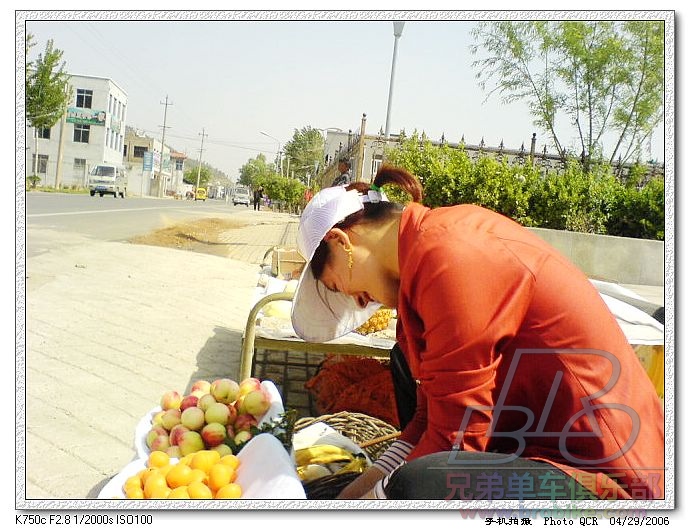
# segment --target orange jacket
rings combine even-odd
[[[480,207],[465,205],[431,210],[413,202],[402,214],[399,236],[400,289],[398,305],[398,340],[418,384],[418,410],[400,438],[416,445],[408,460],[435,452],[457,449],[506,453],[556,464],[602,498],[664,498],[664,423],[661,403],[643,368],[611,312],[584,274],[544,241],[510,219]]]

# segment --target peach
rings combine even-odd
[[[179,408],[182,400],[182,397],[180,393],[174,390],[172,390],[164,393],[161,399],[160,404],[161,408],[165,411],[166,410]]]
[[[214,381],[211,385],[210,392],[217,401],[226,404],[233,403],[237,398],[240,392],[240,388],[237,382],[228,378],[222,378]]]
[[[169,436],[171,445],[175,446],[179,445],[180,438],[183,433],[189,431],[190,429],[181,423],[174,426],[170,431]]]
[[[188,408],[193,406],[197,406],[198,404],[199,398],[196,396],[191,394],[186,396],[182,399],[180,406],[180,410],[183,411]]]
[[[202,428],[201,433],[202,438],[207,447],[213,447],[218,445],[225,441],[227,433],[225,426],[219,423],[209,423]]]
[[[169,435],[166,429],[160,425],[155,425],[147,434],[145,438],[146,443],[147,447],[151,448],[152,443],[158,436],[165,435]]]
[[[183,456],[185,456],[205,449],[204,443],[201,437],[200,433],[190,430],[182,434],[180,441],[178,445]]]
[[[178,459],[182,457],[182,454],[180,449],[178,445],[171,445],[171,446],[167,448],[165,452],[172,458],[178,458]]]
[[[182,411],[180,420],[181,424],[191,430],[196,431],[200,430],[204,426],[205,420],[205,415],[204,411],[194,405]]]
[[[200,391],[205,394],[210,393],[211,385],[210,381],[204,380],[198,380],[193,383],[189,393],[193,393],[196,391]]]
[[[206,394],[202,396],[201,396],[198,401],[196,406],[197,406],[203,410],[206,411],[211,404],[217,403],[216,399],[210,394]]]
[[[251,391],[244,396],[243,403],[244,410],[248,413],[258,418],[267,412],[271,405],[270,395],[262,389]]]
[[[252,434],[249,431],[243,430],[236,434],[234,438],[234,442],[236,445],[240,445],[248,441],[252,438]]]
[[[233,454],[232,450],[227,444],[221,443],[221,444],[214,446],[210,447],[210,451],[211,450],[218,452],[221,456],[222,457],[227,455],[231,455]]]
[[[258,421],[253,415],[245,413],[238,416],[234,424],[234,430],[238,432],[241,431],[249,431],[252,426],[258,426]]]
[[[261,385],[261,381],[256,378],[250,377],[241,381],[239,385],[239,395],[238,397],[246,394],[254,390],[258,390],[262,388]]]
[[[161,419],[161,423],[164,428],[169,432],[174,426],[180,423],[181,419],[181,411],[178,409],[167,409],[164,413]]]
[[[162,434],[155,437],[151,442],[150,447],[151,451],[161,451],[165,452],[170,446],[169,436],[167,434],[163,435]]]
[[[156,412],[153,416],[151,421],[153,426],[154,425],[161,425],[161,419],[164,413],[165,412],[161,410],[161,411]]]
[[[230,410],[228,405],[221,403],[212,403],[207,409],[205,413],[205,419],[206,423],[218,423],[222,425],[227,425],[230,417]]]

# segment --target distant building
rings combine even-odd
[[[102,163],[123,164],[124,138],[127,108],[127,93],[111,79],[101,77],[81,75],[70,75],[69,82],[72,88],[72,100],[68,104],[66,120],[63,131],[63,145],[60,183],[62,187],[85,187],[88,172],[94,165]],[[26,176],[35,174],[41,177],[40,185],[54,186],[56,181],[60,139],[61,120],[49,129],[37,129],[27,126],[26,141]]]
[[[150,137],[145,134],[130,127],[127,127],[125,138],[124,164],[128,174],[128,193],[139,196],[158,195],[159,191],[156,186],[158,173],[161,169],[161,158],[163,162],[162,174],[164,186],[163,195],[168,196],[178,194],[184,194],[185,187],[183,183],[184,161],[188,158],[185,154],[174,151],[167,145],[161,148],[161,141]]]

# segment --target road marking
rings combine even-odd
[[[60,216],[79,215],[84,214],[103,213],[126,212],[132,212],[148,210],[178,210],[182,211],[191,209],[187,208],[173,207],[151,207],[149,208],[137,208],[115,209],[99,210],[89,211],[67,212],[46,213],[36,214],[27,214],[26,217],[29,218],[41,217]]]

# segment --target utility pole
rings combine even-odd
[[[58,190],[60,189],[62,174],[62,169],[64,153],[64,144],[65,128],[67,113],[67,99],[68,93],[71,89],[66,84],[64,88],[65,98],[65,105],[60,120],[60,125],[58,149],[55,183],[55,189]]]
[[[55,189],[60,190],[62,171],[62,167],[64,155],[64,143],[65,129],[66,117],[67,109],[65,108],[60,120],[59,139],[58,146],[57,163],[55,181]]]
[[[201,141],[201,147],[199,153],[198,165],[197,172],[197,179],[195,191],[199,188],[200,180],[201,162],[203,149],[204,139],[207,135],[204,128],[202,128],[202,133],[199,133],[202,138]]]
[[[168,95],[166,95],[164,102],[159,102],[165,106],[164,113],[164,122],[162,128],[163,129],[162,133],[161,148],[160,163],[158,179],[158,186],[159,184],[158,194],[159,198],[164,196],[163,169],[164,154],[165,144],[165,135],[167,127],[167,107],[173,104],[168,102]]]

